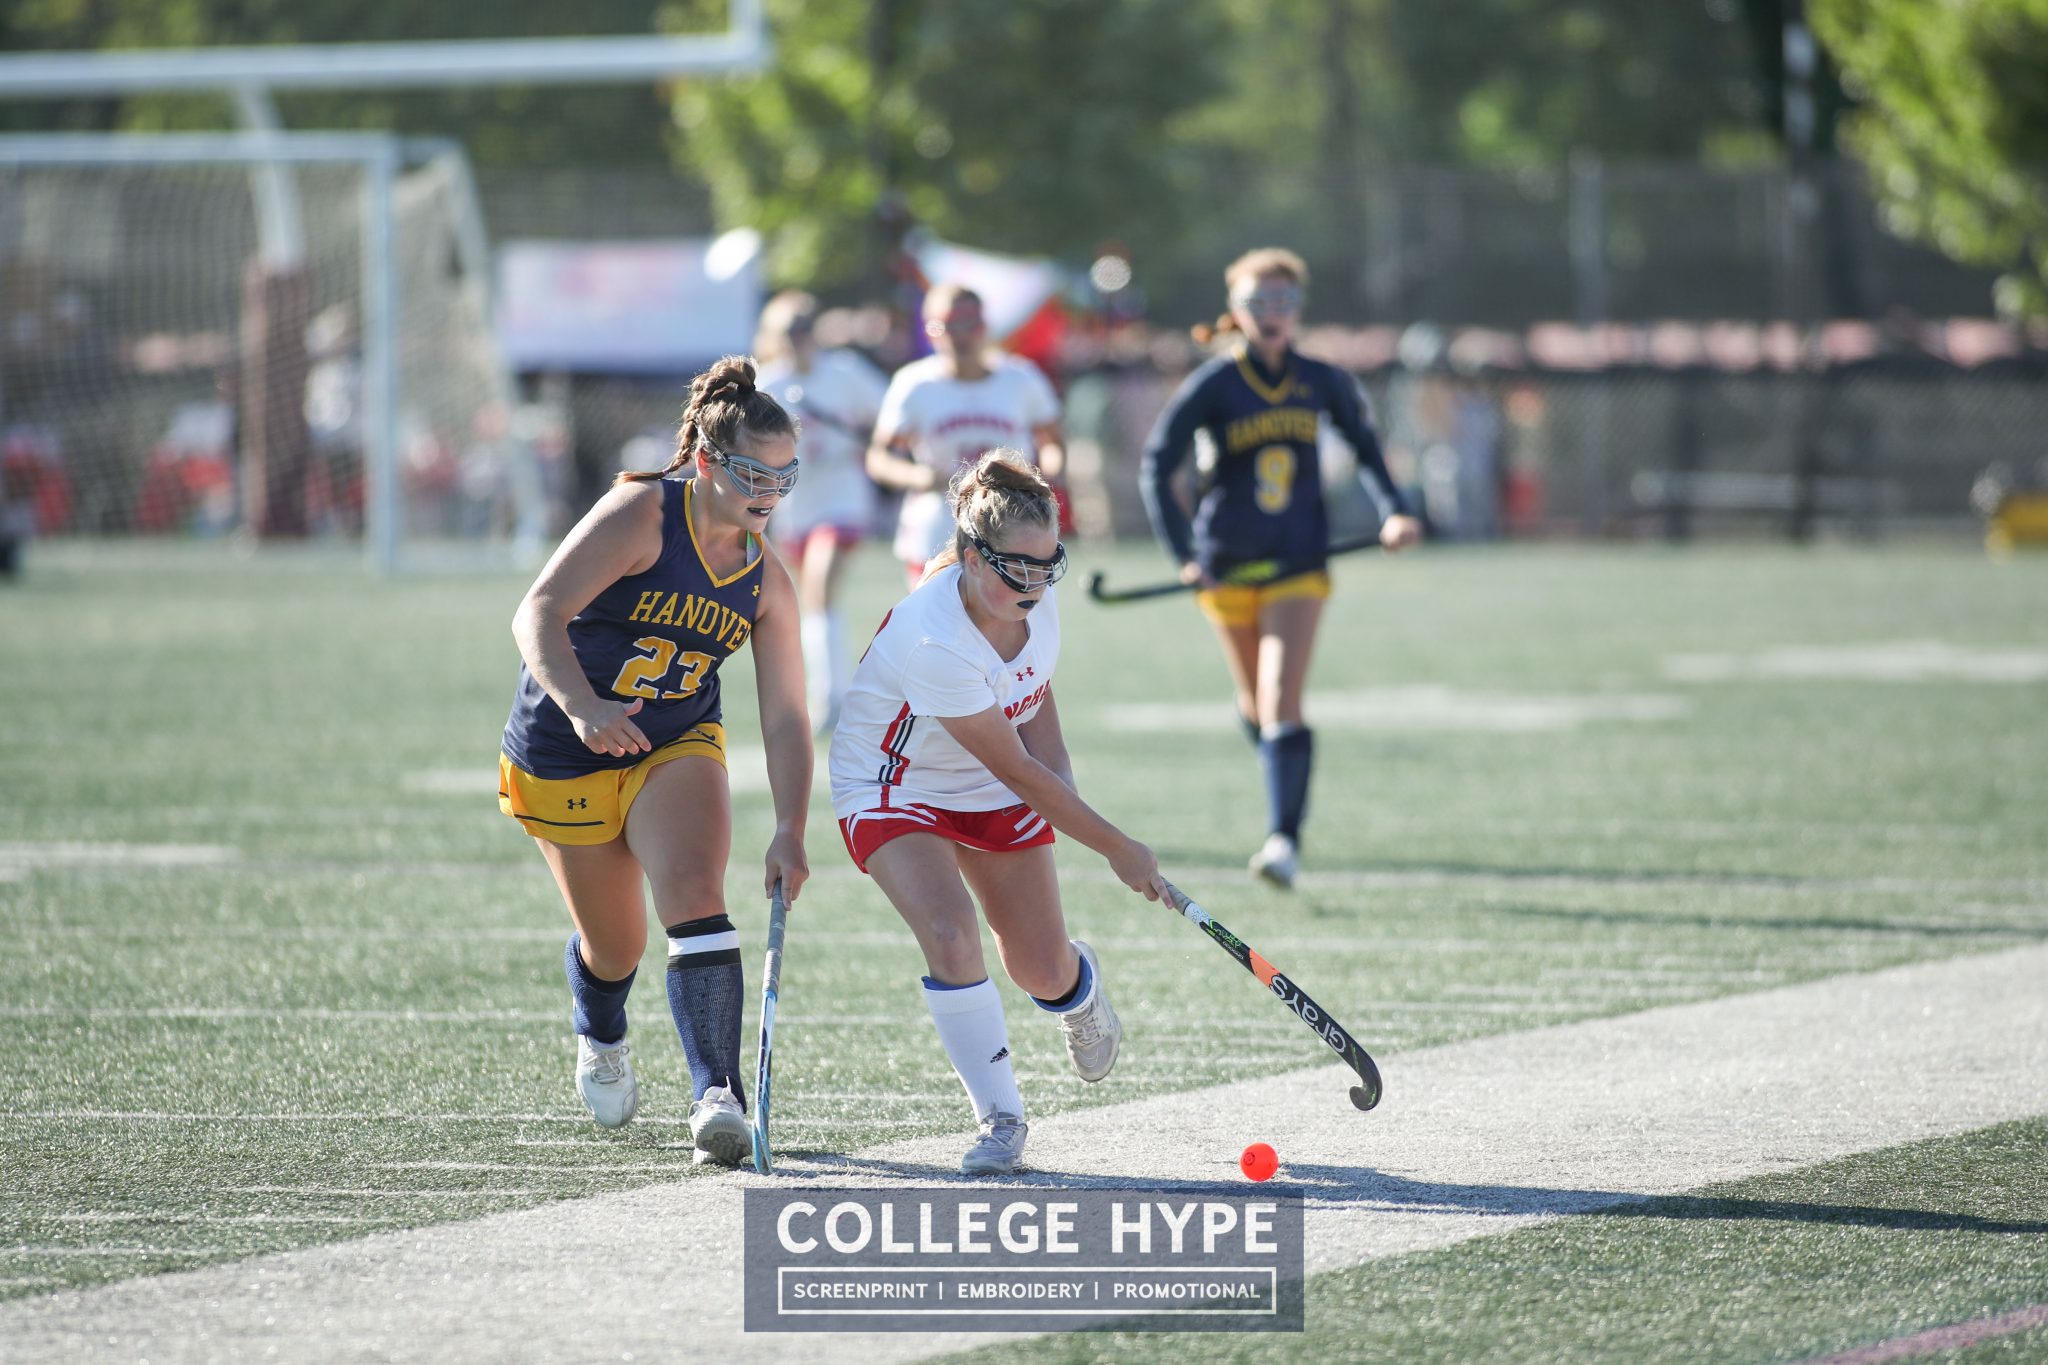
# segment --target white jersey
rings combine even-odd
[[[904,437],[914,459],[948,477],[994,447],[1009,447],[1035,461],[1034,428],[1059,421],[1062,408],[1050,383],[1036,365],[1022,357],[990,353],[991,372],[981,379],[966,381],[948,375],[943,357],[926,357],[901,368],[891,380],[877,422],[877,440],[884,444]],[[899,559],[919,564],[937,555],[954,531],[943,491],[909,494],[903,501],[894,548]]]
[[[778,538],[797,538],[820,526],[836,526],[866,533],[874,517],[874,486],[865,471],[865,455],[886,388],[883,374],[856,352],[830,349],[817,354],[810,370],[799,373],[786,361],[774,361],[760,368],[756,385],[775,398],[801,422],[799,482],[775,513],[774,532]]]
[[[987,811],[1019,803],[1019,798],[948,733],[939,718],[970,716],[999,705],[1016,727],[1033,718],[1047,697],[1059,650],[1060,635],[1054,589],[1026,619],[1030,634],[1016,658],[1005,662],[969,618],[959,595],[960,568],[956,563],[934,573],[888,614],[856,669],[830,746],[828,765],[835,816],[842,819],[862,811],[922,804],[953,811]]]

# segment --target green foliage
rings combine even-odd
[[[2048,0],[1814,0],[1814,27],[1844,70],[1846,84],[1864,101],[1848,130],[1848,141],[1870,168],[1889,226],[1960,261],[2003,269],[1997,295],[2001,310],[2017,315],[2048,317]]]
[[[1103,5],[1087,0],[967,0],[871,4],[845,0],[771,0],[769,10],[778,56],[772,71],[736,82],[693,83],[678,90],[675,108],[680,154],[708,179],[723,220],[753,225],[772,236],[776,273],[825,285],[858,281],[872,259],[876,213],[889,195],[939,235],[998,250],[1079,256],[1112,235],[1140,246],[1166,236],[1191,200],[1194,179],[1171,134],[1178,118],[1211,95],[1220,78],[1219,28],[1210,7],[1160,0]]]
[[[1435,5],[1384,3],[1384,42],[1405,86],[1406,152],[1417,159],[1493,165],[1556,165],[1580,147],[1611,157],[1697,157],[1710,134],[1756,123],[1764,104],[1754,56],[1733,4],[1637,4],[1627,0],[1443,0]]]

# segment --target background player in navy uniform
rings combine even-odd
[[[736,931],[724,912],[723,879],[732,837],[720,700],[719,665],[742,645],[754,650],[763,739],[777,822],[765,859],[764,888],[781,879],[792,903],[808,875],[803,839],[813,766],[795,595],[789,574],[761,538],[769,516],[797,476],[796,425],[775,399],[756,390],[751,360],[728,356],[694,380],[673,459],[659,473],[625,474],[564,540],[518,607],[512,627],[524,661],[501,756],[501,807],[534,835],[575,922],[565,956],[578,1044],[577,1086],[600,1126],[615,1127],[631,1120],[639,1099],[627,1049],[625,1004],[646,939],[643,877],[669,939],[668,995],[693,1080],[692,1131],[697,1160],[736,1164],[751,1150],[738,1059],[743,984]]]
[[[1329,580],[1326,565],[1329,536],[1317,455],[1319,423],[1326,416],[1357,452],[1360,478],[1390,512],[1380,529],[1380,544],[1394,551],[1419,541],[1422,530],[1389,477],[1364,393],[1352,375],[1292,349],[1309,275],[1299,255],[1267,247],[1241,256],[1225,272],[1231,308],[1214,328],[1196,328],[1197,340],[1236,334],[1228,348],[1188,376],[1156,423],[1144,452],[1141,489],[1155,532],[1181,568],[1182,581],[1202,585],[1196,599],[1216,629],[1236,688],[1238,712],[1259,746],[1268,794],[1270,836],[1251,860],[1252,871],[1285,888],[1294,882],[1313,755],[1312,735],[1302,715],[1302,694]],[[1172,481],[1200,433],[1205,433],[1215,463],[1201,470],[1192,520],[1175,496]],[[1230,582],[1250,569],[1257,584]]]

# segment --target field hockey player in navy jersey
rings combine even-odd
[[[1281,887],[1293,886],[1313,759],[1313,737],[1303,715],[1303,690],[1330,580],[1326,565],[1330,540],[1318,458],[1318,433],[1325,418],[1357,453],[1359,478],[1387,511],[1379,533],[1380,545],[1395,551],[1418,542],[1422,529],[1388,474],[1365,395],[1353,375],[1293,349],[1309,277],[1305,263],[1290,250],[1267,248],[1246,253],[1225,271],[1230,311],[1212,328],[1196,328],[1197,340],[1223,339],[1224,349],[1187,378],[1160,415],[1146,444],[1140,486],[1153,527],[1215,629],[1233,680],[1240,719],[1258,746],[1267,790],[1269,836],[1250,862],[1252,872]],[[1192,517],[1176,497],[1172,480],[1203,432],[1215,463],[1199,472]]]
[[[723,884],[733,830],[720,695],[720,663],[744,646],[753,650],[761,727],[777,825],[765,855],[764,890],[779,880],[794,903],[808,874],[803,836],[814,767],[795,594],[788,572],[762,539],[769,516],[797,479],[796,424],[774,398],[756,388],[752,361],[728,356],[694,379],[674,458],[658,473],[626,474],[569,533],[518,606],[512,627],[523,661],[500,763],[500,805],[533,836],[565,900],[574,928],[564,954],[579,1054],[574,1077],[582,1098],[601,1127],[619,1127],[633,1118],[639,1098],[627,1044],[626,1000],[647,940],[643,881],[668,939],[667,996],[692,1077],[691,1129],[696,1161],[737,1165],[751,1150],[739,1060],[743,983],[737,932],[725,912]]]

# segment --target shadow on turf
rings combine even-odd
[[[1289,1162],[1283,1178],[1264,1188],[1300,1195],[1307,1207],[1356,1208],[1362,1213],[1380,1210],[1516,1216],[1574,1214],[1606,1217],[1720,1221],[1771,1221],[1909,1230],[1956,1231],[2022,1235],[2048,1234],[2048,1222],[2006,1221],[1943,1211],[1700,1196],[1638,1196],[1617,1191],[1419,1182],[1367,1169]],[[863,1184],[980,1185],[1006,1189],[1136,1189],[1188,1196],[1245,1193],[1254,1188],[1249,1182],[1102,1176],[1034,1169],[996,1181],[970,1179],[933,1166],[838,1154],[804,1153],[802,1175],[827,1181],[836,1173]]]

